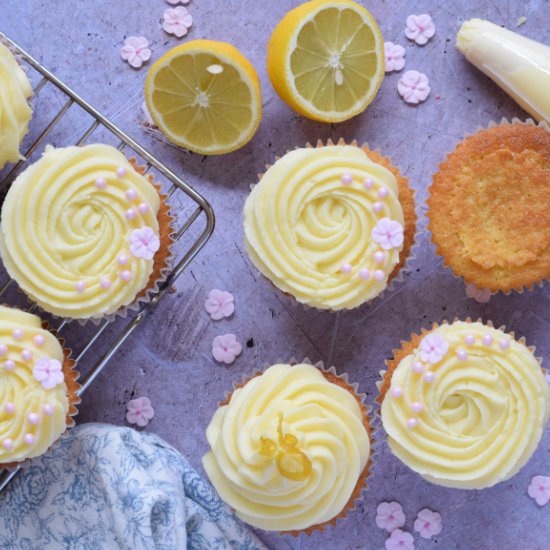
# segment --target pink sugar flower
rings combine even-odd
[[[64,382],[64,374],[62,369],[62,365],[60,361],[43,356],[37,360],[33,368],[33,375],[36,380],[41,383],[42,387],[45,389],[50,389]]]
[[[242,345],[236,340],[236,336],[233,334],[226,334],[215,337],[212,343],[212,354],[216,361],[227,364],[233,363],[235,359],[242,351]]]
[[[531,481],[527,491],[529,496],[534,499],[536,503],[540,506],[546,505],[550,500],[550,477],[546,476],[538,475],[533,477]]]
[[[415,70],[410,70],[405,72],[398,82],[398,91],[405,101],[406,102],[412,104],[417,104],[426,100],[431,90],[428,77],[426,75]]]
[[[424,337],[420,344],[420,356],[422,361],[434,364],[440,361],[447,354],[449,347],[446,340],[438,334],[432,333]]]
[[[375,517],[376,524],[379,528],[384,529],[391,533],[396,529],[402,527],[405,523],[405,516],[401,505],[396,502],[383,502],[378,505],[376,519]]]
[[[407,17],[405,35],[411,40],[415,42],[419,45],[424,45],[435,35],[435,26],[431,17],[429,14],[423,14],[419,15],[411,15]]]
[[[387,250],[400,247],[403,243],[404,239],[404,233],[403,226],[398,222],[389,218],[385,217],[378,221],[371,234],[373,240],[380,245],[383,249]]]
[[[442,523],[440,514],[429,509],[425,508],[418,513],[418,516],[414,523],[414,530],[419,533],[421,537],[428,539],[439,534],[442,529]]]
[[[473,284],[468,284],[466,287],[466,293],[467,297],[475,300],[479,303],[487,303],[490,299],[492,295],[490,289],[482,289],[477,287]]]
[[[399,71],[404,68],[405,64],[405,49],[401,45],[395,44],[391,42],[384,42],[385,54],[385,72]]]
[[[415,550],[414,540],[413,536],[409,533],[401,530],[402,529],[395,529],[391,534],[389,538],[385,542],[385,546],[386,550]]]
[[[127,403],[127,408],[126,419],[128,423],[135,424],[140,427],[145,427],[154,416],[154,410],[148,397],[141,397],[132,400]]]
[[[123,47],[121,48],[120,53],[122,59],[127,61],[133,68],[140,68],[143,64],[151,58],[151,51],[148,47],[150,42],[145,37],[141,36],[140,37],[132,36],[126,39]]]
[[[217,289],[214,289],[209,293],[208,298],[205,302],[205,308],[213,320],[219,320],[225,317],[231,316],[234,312],[234,298],[232,294],[226,291],[222,291]]]
[[[187,33],[189,28],[192,26],[193,20],[187,9],[181,6],[177,6],[179,7],[166,9],[163,16],[164,17],[163,28],[167,33],[172,34],[179,38],[184,37]]]
[[[160,242],[159,238],[155,233],[152,228],[145,226],[141,228],[133,230],[130,235],[130,251],[133,256],[147,260],[153,259],[154,255],[160,248]]]

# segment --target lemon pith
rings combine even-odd
[[[267,66],[270,79],[279,96],[298,113],[309,118],[325,122],[338,122],[349,119],[363,111],[374,98],[382,80],[385,68],[382,35],[372,15],[360,5],[350,0],[310,0],[287,13],[274,30],[268,45]]]
[[[145,98],[148,109],[155,123],[172,142],[198,153],[208,155],[228,153],[241,147],[253,137],[261,120],[261,95],[259,79],[253,66],[235,47],[226,43],[207,40],[195,40],[172,49],[154,63],[148,73],[145,85]]]

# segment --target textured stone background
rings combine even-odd
[[[211,241],[156,310],[113,359],[84,398],[79,419],[124,424],[125,402],[136,394],[150,396],[157,414],[147,429],[163,435],[201,471],[200,457],[206,450],[205,429],[217,403],[236,380],[264,365],[293,357],[323,361],[348,374],[373,401],[378,371],[400,340],[434,321],[477,316],[505,325],[537,346],[539,355],[550,359],[550,296],[548,284],[524,295],[496,296],[485,306],[466,299],[463,286],[436,258],[421,217],[420,246],[406,281],[371,305],[337,315],[293,307],[254,271],[242,250],[241,211],[250,184],[274,157],[312,140],[334,138],[358,139],[392,157],[417,191],[421,214],[431,175],[445,155],[466,134],[502,117],[527,116],[516,104],[462,58],[454,48],[455,34],[464,18],[483,17],[541,41],[550,42],[550,4],[547,0],[515,1],[362,1],[377,18],[385,38],[407,48],[407,68],[425,72],[431,78],[432,94],[426,103],[415,108],[402,103],[396,91],[398,74],[387,75],[377,97],[366,113],[340,126],[321,125],[298,117],[279,100],[268,82],[265,66],[266,43],[272,28],[289,8],[299,3],[294,0],[194,0],[188,5],[195,23],[186,39],[211,38],[233,42],[251,59],[261,77],[265,114],[256,138],[242,150],[229,156],[206,158],[181,151],[158,140],[141,127],[142,88],[147,68],[136,72],[118,58],[125,36],[144,34],[152,41],[153,60],[181,41],[162,32],[160,21],[167,4],[161,0],[26,0],[0,0],[0,29],[16,40],[96,107],[157,155],[210,200],[217,214],[217,229]],[[272,548],[382,548],[386,536],[374,523],[376,505],[383,500],[397,499],[404,506],[409,531],[418,510],[427,506],[442,513],[444,529],[434,542],[416,538],[418,548],[471,549],[548,549],[549,509],[540,510],[525,492],[533,474],[550,474],[550,434],[548,430],[536,454],[522,472],[509,481],[479,493],[433,487],[398,462],[383,445],[365,499],[348,518],[326,533],[297,539],[259,533]],[[242,343],[254,340],[232,367],[215,365],[210,350],[213,336],[234,331]],[[237,312],[231,319],[212,323],[202,307],[209,290],[216,287],[234,292]],[[410,13],[430,12],[436,24],[436,35],[424,48],[412,44],[403,35],[405,20]],[[85,124],[75,113],[50,138],[57,145],[68,144],[85,130]],[[59,107],[59,98],[38,101],[30,135],[37,135],[41,123]],[[78,345],[80,331],[71,324],[65,333],[72,345]],[[177,199],[174,206],[184,215],[191,207],[187,201]],[[527,23],[517,30],[516,25],[519,16],[527,16]],[[18,302],[21,298],[14,293],[8,300]],[[107,330],[104,347],[111,335]]]

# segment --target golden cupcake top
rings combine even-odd
[[[28,124],[31,118],[32,112],[27,100],[32,95],[32,87],[25,73],[19,65],[10,50],[0,42],[0,166],[0,170],[7,162],[15,162],[20,159],[19,146],[28,129]]]
[[[539,362],[525,345],[502,331],[478,322],[456,322],[450,325],[446,324],[413,339],[390,365],[383,387],[386,391],[381,410],[382,420],[392,452],[410,467],[431,482],[446,486],[471,489],[488,487],[512,477],[523,467],[537,447],[550,412],[549,388]]]
[[[387,166],[371,160],[365,151],[355,146],[329,146],[325,147],[297,149],[286,154],[267,170],[249,196],[244,207],[245,246],[254,265],[279,289],[294,296],[298,302],[318,308],[335,310],[352,308],[379,295],[386,287],[395,269],[401,262],[400,255],[404,245],[404,215],[399,195],[400,191],[396,176]]]
[[[10,275],[30,297],[46,310],[58,315],[73,318],[97,317],[110,314],[134,301],[137,295],[147,284],[153,269],[154,256],[160,245],[157,215],[160,205],[160,196],[150,181],[140,174],[118,150],[107,145],[95,144],[82,147],[47,148],[41,159],[21,173],[10,188],[2,207],[0,250],[3,262]]]
[[[66,421],[69,410],[69,402],[63,369],[64,353],[56,337],[42,327],[40,318],[22,311],[0,306],[0,464],[8,464],[37,456],[45,452],[51,445],[65,430],[67,425]]]
[[[203,458],[203,465],[210,480],[223,500],[236,510],[238,516],[251,525],[268,530],[284,531],[301,530],[330,521],[341,513],[356,490],[358,482],[367,465],[370,453],[370,440],[365,423],[365,415],[354,394],[347,389],[331,381],[317,368],[307,364],[294,365],[276,364],[233,392],[229,401],[217,410],[207,430],[207,438],[211,449]]]
[[[429,225],[438,254],[443,256],[447,265],[467,282],[492,291],[518,289],[532,285],[550,277],[550,152],[550,133],[544,128],[526,124],[515,123],[501,125],[480,131],[464,140],[447,158],[433,178],[428,204]]]

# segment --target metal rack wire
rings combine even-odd
[[[151,300],[140,308],[136,313],[123,320],[123,325],[113,338],[108,348],[103,350],[99,360],[92,364],[86,375],[81,381],[80,396],[88,389],[115,353],[166,293],[209,239],[214,229],[215,221],[213,209],[203,197],[151,154],[80,97],[35,59],[0,31],[0,40],[16,53],[22,63],[38,73],[40,80],[33,88],[32,103],[46,86],[52,85],[66,98],[60,110],[53,116],[24,153],[27,160],[35,153],[73,105],[78,106],[91,121],[88,127],[72,145],[82,145],[96,132],[102,129],[106,131],[118,141],[117,149],[131,151],[133,156],[137,155],[138,164],[144,165],[146,172],[154,171],[169,183],[170,187],[166,191],[170,201],[179,195],[192,204],[193,212],[176,228],[175,241],[184,242],[182,250],[177,250],[174,267]],[[75,358],[79,363],[89,356],[90,350],[96,350],[111,323],[105,319],[91,331],[80,343]],[[0,182],[0,193],[4,194],[21,169],[25,167],[25,161],[20,159]],[[66,339],[71,348],[70,336],[65,329],[71,321],[58,319],[50,323],[61,336]],[[0,492],[4,490],[20,469],[10,471],[0,470]],[[6,292],[17,285],[10,278],[0,289],[0,300],[6,302]],[[200,218],[204,223],[202,230],[195,229]],[[31,303],[27,311],[33,311],[38,307]],[[199,234],[190,234],[192,229]]]

